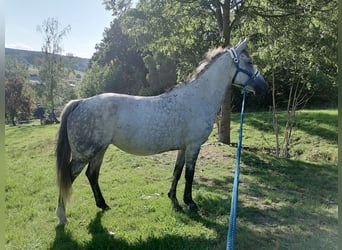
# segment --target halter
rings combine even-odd
[[[235,80],[239,72],[241,72],[249,76],[249,78],[245,83],[243,86],[243,88],[245,88],[253,82],[259,76],[260,72],[257,70],[253,73],[250,72],[244,69],[239,67],[239,59],[236,52],[234,48],[232,48],[228,50],[230,54],[234,64],[236,66],[236,70],[234,75],[233,77],[232,84],[234,85]]]

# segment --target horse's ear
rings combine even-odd
[[[246,37],[243,42],[237,43],[239,44],[235,46],[235,51],[236,49],[237,54],[240,54],[246,47],[248,40]]]

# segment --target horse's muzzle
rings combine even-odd
[[[259,74],[254,81],[250,84],[252,88],[254,91],[255,95],[259,95],[263,94],[267,91],[268,87],[268,84],[264,79],[261,74]]]

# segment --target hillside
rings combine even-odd
[[[33,51],[14,49],[9,48],[5,48],[5,56],[7,57],[11,57],[15,58],[21,63],[26,64],[33,67],[37,67],[38,65],[39,59],[43,57],[43,53],[39,51]],[[89,61],[89,59],[77,57],[69,56],[62,56],[62,58],[64,62],[66,68],[68,68],[72,69],[76,71],[85,72],[88,67]]]

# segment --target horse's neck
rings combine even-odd
[[[233,74],[235,69],[233,64],[231,60],[227,54],[223,54],[218,58],[195,80],[194,85],[196,85],[198,89],[201,94],[202,99],[204,99],[217,113],[222,102],[226,92],[226,90],[231,83]]]

